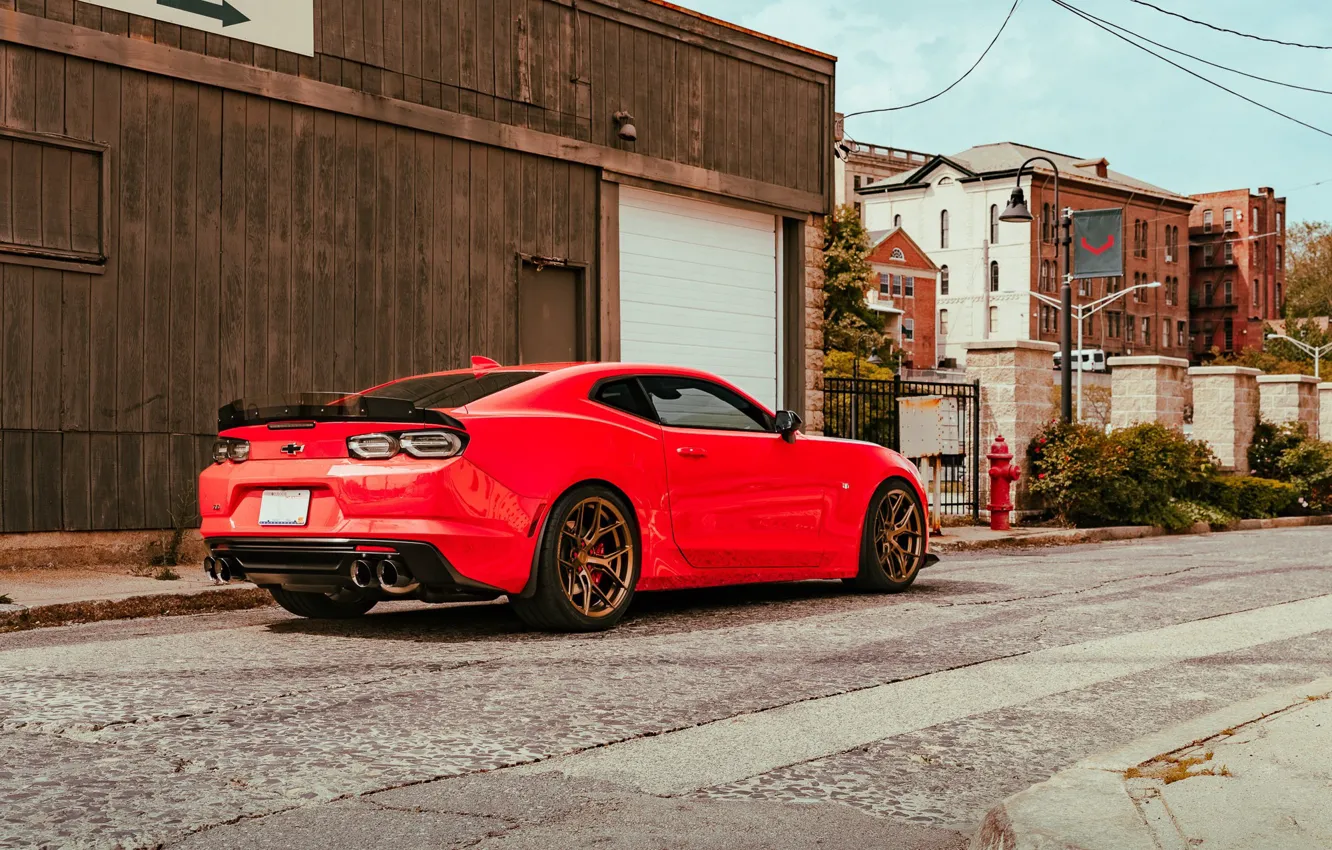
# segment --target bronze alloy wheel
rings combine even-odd
[[[906,582],[912,579],[922,560],[925,537],[924,532],[924,515],[906,491],[895,489],[888,492],[879,504],[874,518],[873,535],[873,546],[880,566],[891,582]]]
[[[589,618],[604,618],[618,611],[630,592],[634,570],[635,550],[631,528],[618,506],[606,498],[595,496],[576,502],[563,519],[557,546],[557,563],[562,588],[567,599],[574,609]]]

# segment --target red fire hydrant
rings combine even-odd
[[[986,505],[990,513],[990,530],[1001,531],[1011,530],[1010,515],[1014,507],[1012,495],[1012,484],[1017,481],[1021,473],[1020,467],[1012,463],[1013,455],[1002,436],[997,436],[987,457],[991,463],[989,473],[991,480],[990,504]]]

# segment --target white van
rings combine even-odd
[[[1080,357],[1082,363],[1081,368],[1084,372],[1107,372],[1106,355],[1105,350],[1095,349],[1085,349],[1072,351],[1072,364],[1074,372],[1078,370],[1078,362]],[[1057,352],[1053,355],[1054,369],[1060,370],[1062,362],[1062,352]]]

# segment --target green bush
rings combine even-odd
[[[1311,440],[1307,440],[1283,453],[1278,464],[1278,471],[1281,477],[1295,486],[1304,502],[1304,507],[1316,514],[1332,513],[1332,443]]]
[[[1237,517],[1233,514],[1215,505],[1198,501],[1184,500],[1176,501],[1176,506],[1188,520],[1190,524],[1198,522],[1206,522],[1212,529],[1222,529],[1236,521]]]
[[[1285,514],[1295,507],[1301,495],[1301,489],[1292,483],[1248,476],[1218,477],[1211,483],[1206,498],[1207,503],[1238,518],[1251,519],[1265,519]]]
[[[1256,476],[1272,479],[1283,478],[1279,466],[1282,456],[1288,451],[1309,440],[1306,428],[1302,423],[1289,423],[1278,425],[1259,419],[1255,427],[1254,436],[1248,452],[1248,456],[1251,473]]]
[[[1107,434],[1093,426],[1055,424],[1048,426],[1034,440],[1030,450],[1030,465],[1036,476],[1030,490],[1045,499],[1047,506],[1063,521],[1079,525],[1112,524],[1155,525],[1178,531],[1196,520],[1180,506],[1179,500],[1202,500],[1210,490],[1216,475],[1217,460],[1205,444],[1188,440],[1182,433],[1150,422]]]

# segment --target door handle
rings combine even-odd
[[[703,458],[707,456],[707,452],[705,449],[696,447],[679,447],[676,451],[681,456],[687,458]]]

